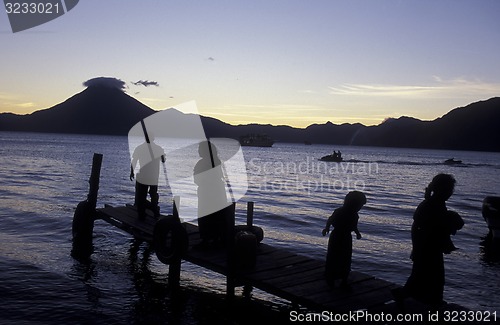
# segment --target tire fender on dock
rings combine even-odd
[[[188,246],[188,238],[186,230],[181,224],[179,219],[172,215],[169,215],[158,220],[155,225],[153,232],[153,247],[158,258],[163,264],[169,264],[180,260],[187,250]]]
[[[92,252],[93,248],[92,239],[93,235],[94,217],[95,211],[91,205],[88,201],[83,201],[78,204],[73,217],[72,226],[72,234],[73,240],[72,257],[89,257]]]
[[[236,235],[238,232],[249,232],[255,235],[256,237],[257,243],[259,243],[263,240],[264,236],[264,233],[262,228],[257,226],[241,225],[236,225],[235,227],[235,231]]]

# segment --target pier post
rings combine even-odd
[[[249,201],[248,203],[247,201],[247,226],[251,227],[252,225],[253,227],[253,219],[254,207],[254,203],[253,201]]]
[[[227,241],[226,245],[227,253],[227,271],[226,282],[227,280],[226,289],[226,295],[229,300],[233,299],[235,295],[236,280],[234,275],[235,271],[234,243],[235,237],[235,201],[231,205],[226,208],[226,214],[227,236]]]
[[[171,288],[176,289],[180,287],[180,282],[181,262],[181,258],[180,258],[171,262],[169,265],[168,283]],[[179,222],[180,224],[179,213],[177,203],[181,201],[179,196],[175,196],[174,198],[173,205],[173,215]]]
[[[254,203],[253,201],[249,201],[248,203],[247,201],[247,226],[252,228],[253,224],[254,208]],[[243,288],[243,296],[249,299],[253,290],[253,288],[251,285],[245,284]]]
[[[91,173],[89,180],[89,192],[85,201],[82,201],[78,204],[74,214],[72,225],[73,245],[71,255],[76,258],[83,259],[89,258],[92,253],[93,249],[92,239],[93,235],[93,230],[99,185],[100,173],[103,155],[94,152]]]
[[[91,171],[91,175],[89,179],[89,192],[87,197],[87,201],[94,210],[95,210],[97,202],[98,190],[99,190],[100,174],[102,163],[103,154],[94,153],[92,167]]]

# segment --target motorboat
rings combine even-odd
[[[340,150],[337,154],[337,152],[335,152],[329,155],[324,156],[320,158],[321,161],[336,162],[342,162],[343,160],[343,159],[341,155]]]
[[[241,146],[266,147],[270,147],[274,144],[274,140],[270,137],[268,135],[262,134],[247,134],[249,135],[241,136],[239,140]]]
[[[462,164],[462,160],[456,160],[453,158],[451,158],[446,160],[445,159],[444,164],[450,165],[461,164]]]

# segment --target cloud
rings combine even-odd
[[[28,108],[35,107],[36,105],[35,103],[31,102],[24,102],[26,103],[22,103],[16,104],[17,107],[24,108]]]
[[[126,83],[123,81],[119,79],[111,77],[95,77],[97,78],[90,79],[84,82],[83,81],[83,86],[88,87],[99,87],[116,88],[123,91],[126,89]]]
[[[130,82],[133,84],[137,86],[141,85],[147,87],[151,86],[155,86],[158,87],[159,85],[159,83],[155,81],[141,80],[140,80],[136,82]]]
[[[306,89],[304,90],[297,91],[300,93],[305,94],[317,94],[317,91],[308,89]]]
[[[19,109],[23,110],[21,111],[26,111],[26,110],[37,106],[38,105],[34,102],[28,101],[22,101],[24,100],[24,96],[16,95],[17,94],[4,93],[0,92],[0,111],[4,112],[7,111],[7,108],[16,111]]]
[[[378,97],[432,98],[440,98],[459,97],[464,98],[470,96],[478,96],[483,97],[494,96],[500,92],[500,83],[488,83],[477,79],[473,80],[468,80],[464,78],[458,78],[447,80],[437,76],[432,76],[432,81],[427,85],[405,85],[371,84],[353,84],[349,83],[333,87],[329,87],[330,94],[335,95],[363,96]]]
[[[414,96],[420,95],[434,91],[438,90],[436,87],[428,86],[410,86],[388,85],[379,85],[357,84],[344,84],[337,87],[329,87],[330,90],[330,94],[339,95],[369,96],[390,96],[392,97],[409,96],[413,95]]]

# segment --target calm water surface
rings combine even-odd
[[[0,133],[0,294],[3,298],[0,307],[0,321],[7,323],[21,321],[37,323],[129,323],[162,322],[196,324],[211,321],[224,321],[216,301],[211,298],[225,292],[225,278],[183,262],[181,278],[183,290],[177,299],[170,297],[167,282],[168,268],[159,262],[153,254],[148,258],[148,246],[132,241],[129,235],[101,221],[96,221],[94,232],[95,251],[90,263],[82,264],[70,257],[71,245],[71,224],[75,206],[86,197],[93,152],[103,153],[98,206],[106,204],[121,205],[133,202],[134,185],[129,179],[129,157],[127,137],[20,133]],[[249,187],[247,194],[237,205],[239,223],[244,223],[246,201],[255,201],[254,223],[265,229],[265,242],[323,259],[326,252],[327,238],[320,235],[329,214],[340,205],[347,191],[358,189],[367,193],[368,203],[360,213],[359,227],[364,239],[354,241],[353,269],[402,285],[410,273],[410,229],[413,211],[423,198],[424,189],[435,174],[441,172],[452,173],[457,180],[456,192],[448,202],[448,208],[461,214],[467,224],[453,239],[459,250],[446,257],[446,278],[445,299],[475,310],[500,311],[500,263],[490,259],[480,246],[481,238],[488,232],[481,214],[482,199],[489,195],[500,195],[500,154],[496,153],[330,146],[276,143],[272,148],[243,148],[248,173]],[[253,298],[267,305],[271,310],[287,307],[286,302],[256,290]],[[342,150],[344,162],[340,164],[319,162],[318,158],[335,150]],[[169,190],[164,185],[160,190],[162,211],[168,214],[172,210]],[[451,157],[464,161],[462,165],[449,166],[441,163]]]

